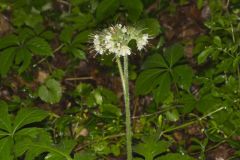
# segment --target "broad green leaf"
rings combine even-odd
[[[196,106],[197,101],[195,99],[193,95],[189,94],[184,94],[181,99],[182,103],[184,104],[183,108],[182,108],[179,110],[183,113],[190,113]]]
[[[162,74],[157,78],[156,78],[158,85],[158,86],[153,92],[154,99],[156,102],[157,103],[163,102],[170,94],[171,77],[170,77],[169,73],[166,72]]]
[[[16,49],[12,47],[12,48],[5,49],[4,51],[0,52],[0,61],[1,59],[0,68],[0,75],[2,76],[6,76],[6,75],[8,72],[13,63],[14,58],[16,50]]]
[[[119,6],[119,0],[105,0],[101,1],[97,7],[96,12],[96,17],[98,21],[102,21],[103,19],[108,18],[108,17],[113,15],[115,13]]]
[[[13,128],[13,133],[14,133],[22,127],[29,124],[36,122],[39,122],[46,118],[48,116],[47,112],[36,108],[23,108],[22,110],[21,108],[19,112],[18,112],[16,117],[14,121]]]
[[[13,140],[12,137],[9,136],[9,137],[1,139],[0,140],[0,159],[3,160],[13,160],[12,150],[11,149],[13,144]]]
[[[193,76],[193,72],[191,68],[192,67],[190,67],[186,65],[181,65],[174,67],[173,70],[175,78],[176,83],[183,89],[186,89],[184,90],[189,91],[192,81]]]
[[[32,128],[24,128],[19,130],[15,135],[15,139],[19,139],[17,138],[21,139],[23,137],[30,137],[34,139],[35,138],[37,138],[38,134],[44,131],[44,129],[42,128],[30,127]]]
[[[137,95],[141,95],[148,94],[154,87],[158,84],[152,83],[163,71],[159,69],[148,69],[150,70],[146,70],[142,72],[141,72],[136,81],[136,93]]]
[[[137,24],[141,26],[142,29],[143,27],[144,31],[145,32],[149,34],[149,35],[154,37],[160,34],[161,30],[160,25],[158,20],[153,18],[148,18],[140,20]]]
[[[162,55],[158,54],[154,54],[154,55],[149,56],[143,64],[142,68],[144,69],[157,68],[157,67],[162,68],[168,68],[168,66],[165,61]]]
[[[47,56],[51,56],[53,53],[53,52],[50,46],[47,41],[41,38],[37,37],[35,38],[34,38],[27,42],[27,44],[26,44],[28,49],[32,50],[30,51],[37,55]]]
[[[18,39],[16,35],[11,34],[4,37],[1,37],[0,40],[0,49],[3,49],[8,47],[15,46],[18,44]]]
[[[37,138],[32,137],[30,138],[26,136],[18,137],[22,139],[19,140],[18,138],[14,147],[14,151],[16,156],[22,156],[25,152],[26,154],[25,159],[23,160],[32,160],[39,155],[44,152],[47,152],[49,147],[50,149],[52,146],[52,142],[51,137],[49,133],[42,129],[41,131],[40,129],[36,137]]]
[[[164,52],[165,57],[171,68],[172,68],[172,66],[176,64],[184,55],[184,50],[183,46],[177,43],[173,45],[166,49],[165,54]]]
[[[169,146],[170,146],[170,143],[166,141],[159,141],[151,136],[147,137],[146,136],[143,140],[143,143],[140,143],[133,147],[134,151],[135,152],[145,157],[146,160],[153,160],[155,156],[156,156],[162,153],[167,151]]]
[[[8,112],[8,106],[4,101],[0,101],[0,129],[8,132],[11,132],[12,129],[11,122]]]
[[[186,155],[182,155],[177,153],[169,153],[169,154],[162,156],[156,159],[157,160],[195,160],[195,159]]]
[[[61,84],[57,81],[53,79],[48,79],[50,80],[47,80],[45,84],[39,87],[38,94],[39,97],[44,101],[48,103],[52,103],[50,104],[56,103],[60,101],[62,95],[62,91]]]
[[[216,107],[218,107],[215,105],[222,103],[219,101],[220,100],[214,97],[210,94],[207,94],[200,98],[200,100],[198,100],[197,106],[197,110],[202,113],[207,113],[212,110]]]
[[[0,130],[0,139],[2,139],[4,137],[9,136],[9,132],[4,131]]]
[[[141,1],[142,0],[121,0],[122,5],[127,9],[128,13],[128,17],[131,21],[135,22],[139,17],[141,14],[143,10],[143,5]]]
[[[60,39],[62,42],[69,43],[70,45],[74,31],[75,30],[71,27],[67,27],[65,28],[64,28],[60,34]]]
[[[208,48],[201,52],[198,56],[197,61],[198,59],[198,64],[201,64],[205,62],[209,55],[213,52],[214,52],[214,48],[210,47],[208,47]]]

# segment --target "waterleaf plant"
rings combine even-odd
[[[123,26],[120,24],[116,24],[118,25],[112,26],[94,35],[93,41],[94,49],[97,53],[101,54],[114,54],[115,56],[119,71],[122,83],[125,104],[126,124],[126,132],[127,154],[127,158],[128,160],[132,160],[132,140],[131,125],[130,102],[129,94],[128,77],[128,57],[131,53],[131,49],[128,45],[130,41],[134,40],[136,43],[137,48],[140,52],[147,45],[149,38],[150,38],[148,34],[143,34],[141,29],[138,29],[134,27],[130,26]],[[123,67],[122,64],[121,59],[123,56]]]

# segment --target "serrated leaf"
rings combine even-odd
[[[152,82],[163,72],[163,71],[159,69],[150,69],[146,70],[142,72],[141,72],[136,81],[136,94],[138,95],[142,95],[147,94],[155,87],[156,87],[157,84]]]
[[[182,155],[177,153],[169,153],[169,154],[162,156],[156,159],[157,160],[193,160],[195,159],[191,157],[186,155]]]
[[[145,29],[143,31],[149,34],[149,35],[154,37],[160,34],[161,30],[160,25],[158,20],[153,18],[148,18],[140,20],[137,24],[141,26],[141,28]]]
[[[18,44],[18,39],[16,35],[11,35],[13,34],[9,35],[8,35],[4,37],[1,37],[0,42],[0,49],[3,49],[8,47],[15,46]]]
[[[167,151],[169,146],[170,146],[170,143],[166,141],[159,141],[151,136],[147,137],[146,136],[143,140],[143,143],[140,143],[133,147],[134,151],[135,152],[145,157],[146,160],[153,160],[155,156],[156,156],[162,153]]]
[[[128,13],[128,17],[131,21],[135,22],[139,17],[141,14],[143,10],[143,5],[141,1],[142,0],[121,0],[122,5],[127,9]]]
[[[101,1],[97,7],[96,12],[96,17],[98,21],[102,21],[103,19],[107,18],[115,13],[119,6],[119,0],[105,0]]]
[[[1,59],[0,68],[0,75],[2,76],[6,76],[11,66],[12,66],[15,54],[15,50],[17,50],[13,47],[11,48],[5,49],[4,51],[0,52],[0,61]]]
[[[71,51],[74,56],[75,57],[80,59],[81,60],[85,60],[86,58],[85,52],[80,49],[74,48],[72,49],[71,50]]]
[[[36,108],[23,108],[22,110],[21,108],[19,112],[18,112],[16,117],[15,118],[13,126],[13,133],[14,133],[19,129],[24,126],[35,122],[39,122],[46,118],[48,116],[47,112],[44,111]]]
[[[177,43],[173,45],[166,49],[166,50],[164,54],[166,59],[170,66],[170,68],[178,62],[184,55],[184,50],[183,46]]]
[[[41,38],[37,37],[34,38],[29,41],[28,41],[26,45],[29,50],[32,50],[30,51],[37,55],[47,56],[51,56],[53,53],[53,52],[50,46],[47,41]]]
[[[0,129],[8,132],[11,132],[12,129],[11,122],[8,112],[8,106],[4,101],[0,101]]]
[[[44,101],[48,103],[56,103],[60,101],[62,95],[62,91],[61,84],[57,81],[53,79],[48,79],[50,80],[47,80],[45,84],[39,87],[38,94],[39,97]]]

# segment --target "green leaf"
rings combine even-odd
[[[74,39],[72,43],[77,47],[76,45],[78,45],[82,43],[85,43],[89,40],[90,36],[90,34],[93,32],[90,30],[85,30],[85,31],[78,33]]]
[[[75,30],[71,27],[67,27],[65,28],[64,28],[60,34],[60,39],[62,42],[69,43],[70,45],[74,31]]]
[[[163,71],[159,69],[148,69],[150,70],[146,70],[142,72],[141,72],[136,81],[136,94],[138,95],[142,95],[147,94],[155,87],[156,87],[157,84],[152,82],[163,72]]]
[[[12,151],[11,149],[13,144],[13,140],[12,137],[8,137],[6,138],[0,139],[0,159],[3,160],[13,160],[13,157],[11,151]]]
[[[201,64],[205,62],[208,57],[210,53],[214,52],[214,48],[210,47],[208,47],[208,48],[201,52],[198,56],[197,61],[198,59],[198,64]]]
[[[41,38],[37,37],[35,38],[34,38],[27,42],[27,44],[26,44],[28,49],[32,50],[30,51],[37,55],[47,56],[51,56],[53,53],[53,52],[50,46],[47,41]]]
[[[65,139],[61,141],[61,143],[56,146],[56,150],[57,149],[66,155],[70,155],[70,154],[75,146],[76,146],[77,143],[73,140],[69,140]],[[49,153],[45,159],[48,160],[66,160],[66,156],[65,158],[62,154],[60,154],[57,152],[53,152]]]
[[[2,76],[6,76],[11,66],[12,66],[15,54],[15,48],[12,47],[12,48],[5,49],[4,51],[0,52],[0,61],[1,59],[0,68],[0,75]]]
[[[222,47],[222,45],[221,38],[218,36],[214,36],[213,43],[218,47]]]
[[[96,12],[96,17],[98,21],[102,21],[103,19],[108,18],[108,17],[113,15],[115,13],[119,6],[119,0],[105,0],[101,1],[97,7]]]
[[[179,114],[177,110],[175,108],[174,110],[168,111],[166,113],[166,118],[170,121],[177,122],[175,121],[179,120]]]
[[[94,153],[86,152],[81,152],[74,155],[74,160],[96,160],[96,155]]]
[[[162,74],[157,78],[158,83],[158,87],[153,91],[154,99],[155,100],[157,104],[164,101],[170,94],[171,77],[170,77],[169,73],[166,72]]]
[[[71,51],[74,56],[75,57],[80,59],[81,60],[85,60],[86,58],[85,52],[80,49],[75,48],[74,47]]]
[[[38,91],[38,95],[41,99],[42,100],[48,103],[52,103],[50,104],[56,103],[60,101],[62,95],[62,91],[61,84],[57,81],[53,79],[48,79],[50,80],[47,80],[45,84],[39,87]]]
[[[169,154],[162,156],[156,159],[157,160],[193,160],[195,159],[186,155],[182,155],[177,153],[169,153]]]
[[[148,18],[140,20],[137,24],[140,26],[145,30],[143,31],[147,33],[151,36],[154,37],[159,35],[161,31],[160,25],[158,20],[153,18]]]
[[[11,132],[12,128],[11,126],[11,122],[8,112],[8,106],[4,101],[0,101],[0,129],[6,131]]]
[[[18,39],[16,35],[13,35],[11,34],[4,37],[1,37],[0,42],[0,49],[3,49],[8,47],[15,46],[18,44]]]
[[[24,126],[35,122],[39,122],[46,118],[48,116],[47,112],[44,111],[36,108],[24,108],[22,109],[18,112],[14,122],[13,128],[13,133],[14,133],[19,129]]]
[[[156,155],[157,157],[157,155],[167,151],[169,146],[170,146],[170,143],[166,141],[158,141],[155,137],[151,136],[148,137],[144,137],[142,141],[144,142],[142,143],[140,143],[133,147],[134,151],[135,152],[145,157],[146,160],[153,160]]]
[[[178,62],[184,55],[184,50],[183,46],[177,43],[173,45],[166,49],[166,50],[164,54],[166,59],[169,64],[170,68]]]
[[[192,81],[193,76],[193,72],[191,68],[192,67],[190,67],[186,65],[180,65],[175,67],[174,66],[173,70],[176,83],[183,89],[186,89],[184,90],[189,91]]]
[[[128,17],[131,21],[135,22],[139,17],[141,14],[143,10],[143,5],[141,1],[142,0],[121,0],[122,5],[127,9],[128,13]]]
[[[19,69],[18,70],[18,71],[20,74],[28,68],[31,62],[32,56],[31,54],[27,49],[23,48],[19,48],[17,54],[16,52],[15,63],[18,65],[20,65]]]
[[[158,54],[154,54],[154,55],[149,56],[143,64],[142,68],[144,69],[157,68],[157,67],[164,68],[168,68],[168,66],[165,61],[162,55]]]
[[[110,104],[104,104],[100,106],[100,110],[104,117],[105,116],[111,116],[115,117],[118,116],[118,117],[122,115],[121,110],[121,109],[114,105]]]

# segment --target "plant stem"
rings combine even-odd
[[[119,71],[122,83],[123,90],[124,96],[125,107],[126,121],[126,136],[127,154],[127,160],[132,160],[132,140],[131,125],[131,121],[130,104],[129,92],[128,75],[128,57],[126,56],[124,56],[124,66],[122,69],[122,65],[119,57],[116,58],[116,59],[118,66]]]

